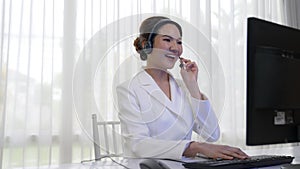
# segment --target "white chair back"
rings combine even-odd
[[[123,151],[122,146],[121,131],[120,122],[118,121],[99,121],[97,120],[97,116],[96,114],[92,114],[92,118],[93,134],[94,147],[95,159],[98,160],[105,156],[115,157],[122,156]]]

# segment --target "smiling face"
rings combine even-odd
[[[147,60],[147,67],[155,68],[165,70],[173,68],[180,55],[181,55],[183,50],[182,48],[182,44],[180,32],[177,27],[173,24],[165,24],[158,30],[158,34],[155,36],[153,44],[153,49]]]

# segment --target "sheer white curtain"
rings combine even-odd
[[[139,61],[132,45],[133,41],[137,34],[139,23],[148,16],[155,15],[166,15],[183,24],[185,56],[190,57],[198,62],[201,68],[199,79],[202,88],[212,101],[220,119],[222,136],[219,142],[246,148],[245,143],[245,105],[246,17],[253,16],[266,19],[279,23],[287,23],[288,19],[285,9],[286,5],[283,0],[138,0],[117,0],[2,0],[0,6],[1,37],[0,50],[1,59],[0,104],[0,168],[7,168],[31,166],[54,165],[65,163],[79,162],[84,159],[93,159],[93,152],[91,134],[91,113],[97,113],[104,120],[117,120],[117,110],[115,100],[114,87],[118,83],[133,75],[143,63]]]
[[[284,9],[286,16],[285,18],[287,25],[291,26],[295,28],[300,28],[300,10],[299,12],[300,6],[300,1],[298,0],[284,0]]]

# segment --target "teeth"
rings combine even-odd
[[[177,57],[174,55],[165,55],[168,57],[173,58]]]

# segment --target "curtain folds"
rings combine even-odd
[[[295,28],[300,28],[300,10],[299,12],[300,5],[300,1],[296,0],[284,0],[283,2],[284,6],[284,10],[285,18],[287,25],[291,26]]]
[[[0,62],[1,72],[0,79],[0,168],[6,168],[55,165],[66,163],[78,162],[88,159],[93,159],[93,141],[91,135],[91,114],[97,113],[101,120],[118,120],[115,90],[116,85],[134,75],[144,63],[140,61],[132,44],[137,35],[140,22],[148,16],[157,15],[165,15],[179,22],[183,27],[183,35],[184,55],[196,61],[200,67],[199,76],[200,87],[212,101],[220,121],[222,136],[218,142],[238,146],[244,149],[248,148],[245,144],[245,113],[246,43],[246,31],[247,17],[253,16],[279,23],[299,27],[299,2],[295,0],[167,0],[132,0],[128,1],[116,0],[24,0],[17,1],[8,0],[1,0],[0,7],[1,35],[0,40]],[[171,71],[179,77],[177,69]]]

